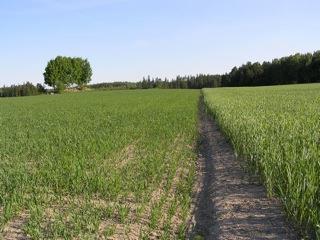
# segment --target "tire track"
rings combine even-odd
[[[249,178],[248,174],[244,172],[239,163],[236,159],[232,148],[220,131],[217,125],[205,112],[204,103],[200,103],[200,110],[199,129],[201,138],[199,145],[199,151],[198,166],[199,178],[193,215],[187,239],[204,239],[208,240],[213,239],[289,239],[287,240],[299,239],[299,237],[287,221],[278,200],[273,198],[268,198],[264,187],[256,181]]]

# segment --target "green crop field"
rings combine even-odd
[[[305,85],[278,86],[270,87],[206,89],[203,90],[205,103],[211,113],[217,121],[222,129],[229,138],[235,149],[237,154],[246,160],[247,165],[251,170],[259,173],[270,194],[274,193],[281,199],[288,213],[296,223],[302,226],[307,226],[307,230],[313,231],[320,239],[320,147],[320,84],[309,84]]]
[[[17,234],[24,234],[33,239],[184,239],[190,214],[190,209],[196,174],[198,128],[198,114],[199,90],[122,90],[118,91],[93,91],[55,95],[0,99],[0,238],[11,239],[17,238]],[[203,89],[204,103],[234,147],[236,153],[247,168],[254,174],[258,174],[270,194],[279,197],[288,214],[297,226],[320,237],[320,84],[283,86]]]
[[[0,99],[0,233],[9,234],[13,224],[19,224],[30,237],[38,239],[74,238],[81,239],[105,238],[124,239],[131,237],[148,238],[152,236],[164,239],[183,237],[190,207],[191,195],[195,174],[195,144],[197,137],[197,111],[199,95],[199,90],[139,90],[135,91],[108,91],[73,93],[58,95]]]

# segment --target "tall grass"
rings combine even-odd
[[[320,130],[320,84],[311,84],[307,85],[300,85],[265,87],[243,88],[204,89],[203,93],[206,105],[232,143],[237,154],[245,158],[250,169],[259,173],[270,194],[275,194],[280,197],[289,215],[301,226],[307,231],[312,231],[320,240]]]
[[[22,213],[26,213],[28,217],[24,230],[30,236],[36,239],[43,238],[101,238],[122,232],[129,231],[133,223],[139,224],[140,234],[148,236],[153,230],[163,236],[175,236],[183,233],[189,205],[194,175],[194,163],[195,155],[192,147],[196,139],[197,106],[199,91],[189,90],[138,90],[131,91],[93,92],[48,96],[42,96],[0,100],[0,226],[2,230]],[[172,224],[173,218],[177,220]]]

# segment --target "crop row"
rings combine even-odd
[[[20,230],[34,239],[78,238],[83,239],[102,238],[126,238],[124,235],[143,239],[152,235],[165,239],[184,235],[186,220],[188,216],[195,170],[195,161],[194,145],[196,138],[197,106],[199,91],[189,90],[141,90],[137,91],[116,91],[92,92],[22,98],[0,99],[0,228],[4,237],[11,234],[11,226],[23,222]]]
[[[207,107],[235,148],[237,155],[246,160],[247,165],[252,172],[258,173],[266,186],[270,195],[274,194],[280,197],[290,217],[306,231],[310,232],[320,238],[320,150],[319,146],[320,140],[320,84],[311,84],[307,85],[300,85],[268,87],[203,89],[204,100]]]

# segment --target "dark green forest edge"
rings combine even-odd
[[[67,88],[75,88],[84,89],[86,84],[87,88],[96,89],[138,89],[161,88],[167,88],[196,89],[222,87],[253,86],[260,86],[305,83],[311,83],[320,82],[320,51],[315,51],[317,52],[302,54],[299,53],[278,59],[275,59],[270,62],[266,61],[262,63],[256,62],[254,63],[248,62],[239,67],[234,67],[229,73],[221,74],[201,74],[194,76],[178,76],[174,79],[162,79],[158,77],[152,78],[149,76],[138,82],[121,82],[103,83],[87,85],[91,77],[91,70],[86,59],[82,61],[87,67],[89,73],[81,80],[81,72],[77,71],[76,80],[67,82],[62,82],[68,80],[61,80],[54,88],[56,92],[60,92]],[[47,90],[40,84],[35,86],[28,82],[22,85],[14,85],[0,88],[0,97],[28,96],[51,92],[51,90]],[[76,58],[58,57],[56,59],[49,62],[47,68],[51,65],[52,61],[66,62],[67,68],[74,65],[79,66],[79,58]],[[45,72],[45,83],[47,84]],[[72,76],[70,73],[68,76]]]

